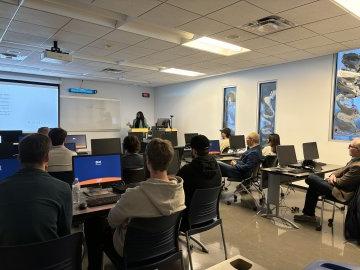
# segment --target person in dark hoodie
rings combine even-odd
[[[197,135],[191,139],[190,145],[192,150],[192,155],[193,159],[191,163],[183,166],[179,171],[177,175],[182,178],[184,182],[183,184],[185,195],[185,203],[187,207],[190,206],[191,200],[194,193],[196,189],[202,189],[220,186],[222,178],[220,168],[217,162],[213,156],[209,155],[209,147],[210,143],[207,137],[203,135]]]

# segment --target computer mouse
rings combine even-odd
[[[87,207],[87,206],[86,202],[81,203],[79,205],[79,209],[82,210],[86,209]]]

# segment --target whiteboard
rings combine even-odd
[[[120,101],[115,99],[95,98],[68,96],[61,96],[60,101],[60,119],[61,127],[69,131],[109,131],[120,130]]]

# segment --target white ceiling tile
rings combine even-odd
[[[341,43],[343,44],[347,47],[352,49],[355,48],[360,48],[360,39],[355,39],[357,40],[346,41]]]
[[[132,46],[121,50],[120,51],[110,55],[108,56],[113,58],[115,57],[117,58],[118,57],[125,60],[126,59],[134,59],[142,57],[156,53],[158,51],[145,48],[144,48]],[[121,58],[123,56],[126,58]]]
[[[67,52],[71,52],[76,51],[82,47],[84,45],[82,44],[76,44],[71,42],[59,41],[58,39],[58,46],[62,51]],[[42,45],[43,48],[47,49],[52,48],[54,39],[49,39],[51,40],[48,40],[43,44]]]
[[[236,44],[241,41],[243,41],[251,39],[258,37],[258,36],[252,33],[236,28],[233,28],[228,30],[214,34],[212,37],[219,39],[223,41],[231,43]]]
[[[267,57],[255,59],[250,62],[252,62],[256,64],[266,65],[273,64],[277,64],[283,61],[284,60],[279,57],[271,56],[269,56]]]
[[[351,40],[359,39],[360,37],[360,27],[358,27],[356,28],[351,29],[325,34],[324,36],[328,37],[328,38],[333,40],[337,42],[343,42]]]
[[[232,56],[230,56],[238,61],[247,60],[252,60],[254,59],[266,57],[267,56],[263,54],[256,51],[250,51],[248,52],[247,52]]]
[[[37,36],[49,38],[57,32],[57,29],[34,24],[21,22],[17,21],[13,21],[10,25],[9,30],[10,30],[14,32],[25,34],[29,34],[30,33]]]
[[[224,8],[211,14],[207,15],[207,17],[229,24],[236,27],[239,27],[254,20],[259,19],[263,17],[271,15],[272,14],[251,4],[245,1],[241,1],[234,4]]]
[[[88,56],[101,56],[99,57],[105,56],[111,53],[112,52],[106,51],[108,50],[98,48],[96,47],[87,46],[77,51],[77,53]]]
[[[237,44],[239,44],[243,47],[248,49],[253,50],[259,49],[272,46],[273,46],[281,44],[277,42],[263,37],[259,37],[259,38],[252,39],[250,40],[242,41]]]
[[[6,18],[1,18],[0,16],[0,29],[5,29],[8,24],[10,20]]]
[[[314,57],[313,55],[307,52],[302,50],[298,50],[298,51],[289,52],[285,54],[279,54],[278,57],[279,57],[286,60],[293,61],[310,58]]]
[[[199,52],[198,50],[187,47],[180,45],[177,46],[166,50],[166,52],[174,54],[174,55],[185,56],[196,54]]]
[[[28,46],[24,44],[20,44],[4,41],[2,41],[1,44],[2,45],[6,47],[10,47],[15,49],[19,49],[29,51],[27,50],[34,51],[41,51],[42,53],[43,49],[42,46]]]
[[[125,43],[122,43],[104,39],[105,38],[101,38],[89,44],[89,46],[94,47],[105,50],[109,53],[108,54],[116,52],[127,47],[129,47],[129,45]]]
[[[97,38],[93,37],[65,31],[62,30],[52,37],[52,39],[60,41],[59,42],[59,46],[61,49],[61,43],[62,41],[67,42],[83,45],[84,46],[94,41]]]
[[[205,35],[205,36],[220,32],[228,29],[232,27],[230,26],[205,17],[201,17],[203,18],[200,18],[180,26],[178,28],[182,30],[200,35]]]
[[[349,49],[346,46],[338,43],[336,43],[334,44],[324,45],[322,46],[311,48],[306,49],[306,51],[312,54],[317,55],[323,55],[335,53],[339,51],[345,50]]]
[[[149,38],[149,39],[142,41],[136,44],[137,47],[147,48],[148,49],[156,50],[158,51],[168,49],[177,46],[178,44],[160,40],[158,39],[153,38]]]
[[[12,53],[23,56],[27,56],[32,53],[32,50],[20,49],[20,48],[4,46],[0,46],[0,53]]]
[[[338,16],[347,13],[346,11],[328,0],[320,0],[315,2],[305,5],[286,11],[279,13],[279,16],[289,20],[295,24],[300,25],[309,23],[321,20],[328,18]]]
[[[141,35],[136,34],[120,30],[116,30],[104,36],[103,38],[109,40],[127,44],[132,45],[144,40],[148,39],[148,37]]]
[[[0,2],[0,17],[5,18],[11,18],[17,7],[16,5],[8,4],[9,3]]]
[[[41,25],[54,28],[60,28],[70,21],[71,18],[66,17],[54,14],[41,11],[28,8],[24,7],[21,7],[18,12],[15,18],[15,20],[29,23]]]
[[[287,10],[292,9],[299,6],[313,2],[315,1],[313,0],[264,0],[246,0],[249,2],[272,13],[276,13]]]
[[[286,43],[290,46],[300,49],[304,49],[321,46],[335,43],[335,42],[329,39],[322,36],[317,36],[315,37],[309,38],[292,42],[288,43]]]
[[[317,22],[309,24],[304,25],[304,27],[313,31],[320,34],[324,34],[343,30],[353,28],[360,26],[360,19],[359,19],[355,17],[350,14],[346,14],[344,15],[343,15],[327,19]]]
[[[284,43],[298,40],[313,37],[317,35],[317,34],[311,31],[300,26],[278,32],[271,34],[270,34],[265,37],[279,42],[280,42]]]
[[[161,3],[160,1],[152,0],[95,0],[94,2],[93,0],[93,5],[106,9],[113,11],[119,12],[125,14],[136,17],[155,7]]]
[[[297,49],[293,47],[283,44],[279,44],[281,45],[277,45],[260,49],[257,50],[258,52],[269,55],[274,55],[282,53],[288,53],[286,52],[296,51]]]
[[[9,31],[5,34],[4,39],[4,41],[14,42],[22,44],[39,46],[47,40],[47,38],[46,37],[42,37],[26,34]]]
[[[140,16],[140,18],[150,22],[156,24],[166,27],[176,27],[180,25],[184,24],[199,17],[200,16],[196,14],[167,4],[163,4],[159,6]]]
[[[78,20],[74,19],[72,19],[67,25],[62,28],[62,30],[69,32],[71,32],[94,37],[99,37],[104,35],[108,33],[113,30],[112,28],[108,28],[108,27],[98,25],[91,23]]]
[[[232,4],[238,1],[239,0],[170,0],[166,2],[168,3],[184,9],[200,14],[204,15],[222,8]]]

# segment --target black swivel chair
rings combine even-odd
[[[141,182],[145,180],[145,171],[144,167],[140,168],[128,169],[123,169],[123,174],[122,176],[124,180],[125,184],[130,184],[137,183]]]
[[[29,269],[44,270],[82,270],[82,248],[83,234],[79,232],[61,238],[45,242],[26,245],[12,246],[0,247],[0,269],[5,270],[25,270]]]
[[[199,189],[195,190],[194,194],[191,201],[190,206],[184,213],[183,221],[181,228],[182,233],[185,234],[186,238],[187,247],[191,270],[193,269],[190,244],[190,239],[197,243],[202,249],[205,253],[207,250],[202,243],[191,237],[191,236],[211,229],[217,226],[220,226],[221,230],[223,244],[225,256],[225,259],[227,259],[227,255],[226,246],[223,229],[222,222],[219,212],[219,205],[220,195],[222,190],[222,186],[217,187],[205,189]]]
[[[330,198],[326,196],[321,196],[320,199],[322,203],[321,210],[321,215],[319,224],[317,224],[316,229],[318,231],[322,231],[323,219],[324,206],[325,202],[330,204],[333,206],[332,209],[332,218],[328,219],[328,226],[332,228],[333,228],[333,222],[334,220],[336,207],[338,207],[341,211],[345,211],[345,207],[350,203],[348,202],[343,202],[336,200],[333,199],[335,198]],[[340,207],[339,207],[335,204],[340,204],[344,206]]]
[[[115,254],[105,248],[105,252],[117,269],[155,269],[170,262],[181,260],[181,268],[184,269],[182,256],[182,252],[179,247],[178,240],[181,217],[182,212],[178,212],[171,215],[151,218],[132,218],[127,228],[123,251],[123,257],[120,257],[117,253]]]
[[[60,171],[58,172],[49,172],[49,174],[55,178],[56,178],[68,184],[72,189],[72,185],[74,181],[74,178],[73,171]]]

